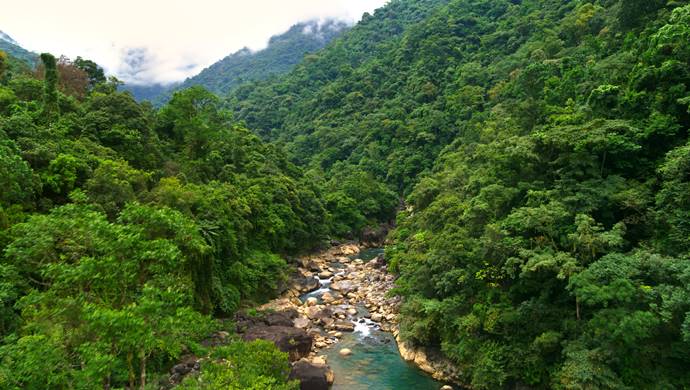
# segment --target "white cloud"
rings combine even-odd
[[[79,55],[93,60],[104,66],[108,72],[134,83],[166,83],[180,80],[195,74],[208,65],[245,46],[255,49],[264,47],[271,35],[285,31],[294,23],[316,18],[339,18],[354,22],[365,12],[370,12],[385,4],[387,0],[132,0],[107,1],[103,0],[34,0],[30,1],[13,1],[3,5],[0,14],[0,29],[10,35],[26,48],[37,52],[48,51],[57,55],[64,54],[73,58]]]

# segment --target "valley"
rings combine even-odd
[[[147,23],[129,23],[131,45],[123,48],[85,34],[69,35],[87,53],[93,45],[104,48],[110,71],[91,58],[30,51],[0,32],[0,389],[177,389],[317,390],[326,389],[683,389],[690,386],[690,78],[690,3],[686,0],[393,0],[359,13],[352,25],[338,21],[355,2],[272,2],[256,17],[257,2],[236,9],[225,3],[164,9],[185,21],[171,27],[170,19],[145,15]],[[73,17],[65,6],[47,17],[43,12],[5,20],[35,42],[55,46],[61,20]],[[290,24],[261,51],[220,48],[230,55],[165,92],[156,83],[194,68],[210,49],[240,39],[258,42]],[[123,64],[125,77],[146,82],[139,91],[153,101],[139,101],[114,74]],[[92,35],[105,34],[114,21],[101,15]],[[191,45],[186,38],[208,27],[217,32]],[[254,15],[247,25],[224,21]],[[22,5],[5,5],[0,20]]]

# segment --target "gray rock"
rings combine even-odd
[[[305,359],[301,359],[293,364],[290,372],[289,379],[294,380],[300,380],[300,390],[328,390],[330,386],[329,381],[329,374],[330,368],[325,365],[317,365],[312,363]]]
[[[357,286],[352,282],[348,280],[341,280],[331,284],[331,289],[334,290],[338,291],[343,294],[347,294],[357,289]]]
[[[311,321],[307,318],[301,317],[293,320],[293,326],[299,329],[306,329],[310,327],[311,325]]]
[[[355,326],[352,322],[346,321],[336,321],[334,325],[336,330],[341,331],[345,331],[350,332],[354,331]]]
[[[305,330],[293,327],[277,326],[255,326],[247,330],[243,336],[244,341],[251,341],[261,339],[273,342],[281,351],[288,353],[290,361],[296,361],[303,357],[307,357],[311,350],[313,339]]]

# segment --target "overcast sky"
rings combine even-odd
[[[359,20],[363,12],[370,12],[385,4],[387,0],[144,0],[20,0],[3,3],[0,15],[0,29],[18,41],[23,47],[36,52],[47,51],[57,55],[64,54],[72,58],[78,55],[98,62],[110,73],[131,82],[165,82],[178,81],[195,74],[212,63],[245,46],[255,49],[264,48],[270,36],[284,31],[297,22],[313,19],[338,18],[353,22]],[[138,80],[132,79],[134,72]]]

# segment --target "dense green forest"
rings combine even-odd
[[[138,384],[167,370],[183,350],[203,350],[199,342],[218,325],[213,319],[262,301],[279,291],[288,269],[284,256],[312,249],[328,238],[357,238],[366,227],[397,219],[385,252],[390,271],[398,275],[396,293],[403,295],[400,334],[415,343],[438,348],[459,367],[464,385],[474,389],[526,388],[583,389],[686,388],[690,383],[690,170],[690,3],[680,0],[392,0],[283,76],[242,84],[218,97],[198,86],[177,92],[160,110],[135,101],[88,60],[69,61],[44,54],[38,72],[0,55],[0,312],[0,388],[87,388],[94,383],[117,387]],[[207,386],[263,384],[261,388],[291,388],[285,377],[287,358],[266,343],[235,343],[208,353],[250,365],[208,366]]]
[[[97,382],[106,387],[140,386],[158,379],[184,351],[200,351],[199,342],[217,326],[210,316],[231,316],[239,307],[271,297],[285,278],[286,262],[278,254],[293,253],[317,245],[328,232],[320,190],[274,148],[231,120],[231,115],[219,107],[220,99],[198,87],[177,93],[159,112],[137,102],[127,93],[117,92],[117,82],[105,80],[102,70],[87,60],[70,61],[42,53],[41,77],[10,67],[4,54],[0,58],[0,184],[0,247],[3,253],[0,268],[0,388],[93,388]],[[251,344],[213,352],[244,360],[249,356],[266,356],[265,363],[230,378],[221,371],[216,374],[229,383],[260,379],[285,381],[283,372],[267,362],[287,361],[287,355]]]
[[[464,382],[473,388],[684,388],[690,381],[686,368],[690,360],[689,234],[690,198],[688,194],[690,102],[690,8],[685,1],[559,1],[456,0],[452,1],[395,1],[370,16],[325,50],[308,57],[295,71],[277,82],[256,83],[237,88],[228,104],[259,135],[283,147],[291,161],[328,180],[361,169],[408,201],[387,250],[391,270],[400,274],[398,292],[405,297],[401,330],[404,337],[425,345],[436,345],[462,369]]]

